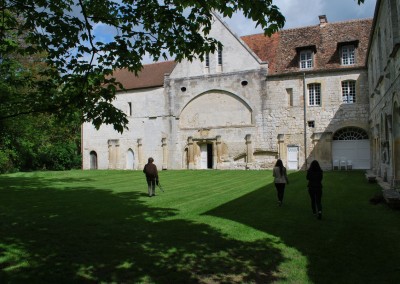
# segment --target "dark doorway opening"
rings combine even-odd
[[[208,169],[212,169],[213,167],[213,144],[207,144],[207,167]]]

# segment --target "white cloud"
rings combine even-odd
[[[365,4],[358,5],[356,0],[276,0],[272,3],[278,7],[286,19],[284,29],[317,25],[319,22],[318,16],[322,15],[326,15],[329,22],[335,22],[361,18],[372,18],[373,16],[376,3],[376,0],[365,0]],[[263,32],[260,28],[254,29],[255,24],[252,21],[245,18],[242,14],[239,13],[230,19],[225,18],[224,20],[233,31],[240,36]]]

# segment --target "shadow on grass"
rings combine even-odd
[[[282,207],[276,206],[275,189],[273,183],[207,212],[203,214],[232,220],[279,237],[289,247],[294,247],[304,255],[308,261],[307,275],[312,283],[396,283],[400,277],[400,217],[399,212],[388,209],[384,203],[377,206],[371,205],[368,201],[377,189],[376,185],[367,184],[362,174],[354,171],[346,173],[325,172],[325,183],[323,199],[324,212],[322,220],[317,220],[311,213],[310,202],[306,188],[305,173],[301,172],[292,173],[289,177],[290,183],[286,190],[284,203]]]
[[[116,194],[111,191],[88,187],[55,189],[52,183],[58,180],[47,181],[38,178],[10,177],[0,177],[0,283],[244,283],[269,283],[276,280],[275,275],[279,264],[284,261],[282,254],[267,240],[244,242],[233,240],[208,225],[195,223],[185,220],[164,220],[178,213],[171,209],[149,207],[143,195],[137,192]]]

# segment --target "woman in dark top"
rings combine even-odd
[[[288,180],[286,168],[283,165],[282,159],[278,159],[273,169],[273,171],[274,183],[277,191],[278,201],[278,205],[281,206],[283,201],[284,193],[286,184],[289,184]]]
[[[323,172],[318,162],[319,161],[313,160],[315,161],[312,161],[310,166],[307,172],[307,176],[306,177],[308,181],[308,190],[311,200],[311,205],[313,213],[313,214],[318,216],[318,220],[322,218],[322,206],[321,202],[322,196],[322,186]]]

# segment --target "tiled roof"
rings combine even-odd
[[[270,70],[276,69],[274,65],[276,61],[274,60],[277,55],[277,49],[279,45],[279,41],[280,33],[274,33],[271,37],[267,37],[263,34],[258,34],[240,37],[258,57],[263,61],[268,62],[268,66]]]
[[[364,67],[370,33],[372,25],[372,19],[363,19],[332,23],[327,23],[323,26],[312,26],[294,29],[282,30],[270,37],[259,34],[240,37],[262,60],[269,62],[269,75],[287,73],[300,71],[298,54],[297,50],[306,47],[315,46],[316,51],[313,70],[320,70],[355,67]],[[347,42],[351,42],[356,44],[356,64],[351,66],[341,66],[340,61],[339,46]]]
[[[263,61],[268,62],[268,75],[281,74],[304,71],[299,69],[299,64],[298,51],[302,48],[306,48],[315,49],[314,67],[306,70],[318,71],[341,68],[364,67],[372,24],[372,19],[362,19],[332,23],[327,23],[322,26],[319,25],[292,29],[282,30],[268,37],[263,34],[257,34],[240,37],[256,55]],[[163,86],[164,82],[164,75],[172,72],[177,63],[174,61],[166,61],[152,64],[144,65],[142,70],[137,75],[125,69],[115,70],[114,75],[120,83],[122,83],[125,89],[136,89]],[[349,66],[342,66],[340,63],[340,45],[351,42],[356,45],[356,64]]]
[[[124,88],[128,90],[133,89],[146,88],[164,86],[164,74],[170,74],[176,65],[176,61],[167,61],[163,62],[159,62],[157,63],[144,65],[142,70],[136,75],[126,69],[119,69],[114,71],[113,75],[117,80],[119,82],[123,84]]]

